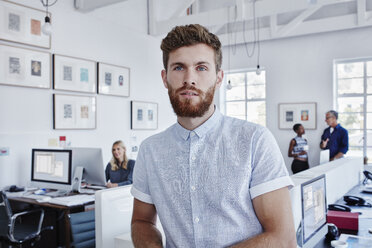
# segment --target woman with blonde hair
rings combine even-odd
[[[120,140],[113,143],[112,150],[113,157],[109,163],[107,164],[105,172],[106,176],[107,185],[106,186],[110,188],[115,187],[131,184],[133,183],[133,173],[135,162],[134,160],[128,160],[126,153],[126,148],[123,142]]]

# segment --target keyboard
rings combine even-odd
[[[70,206],[82,205],[86,203],[93,202],[95,201],[95,195],[78,194],[78,195],[67,196],[63,197],[57,197],[53,198],[48,202],[50,203],[59,205]]]
[[[67,190],[58,190],[56,191],[52,191],[45,194],[47,196],[56,197],[63,196],[71,192]]]
[[[39,202],[49,202],[52,198],[50,196],[40,195],[31,194],[27,195],[23,195],[22,197],[26,198],[33,199]]]
[[[106,189],[106,186],[94,185],[87,185],[86,188],[93,189],[98,189],[96,190],[102,189]]]

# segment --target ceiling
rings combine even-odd
[[[326,32],[372,26],[372,0],[176,0],[143,0],[143,6],[147,8],[148,34],[155,36],[162,36],[176,25],[183,25],[191,23],[198,23],[205,26],[218,35],[224,45],[229,44],[233,40],[235,44],[253,41],[259,37],[260,41]],[[81,2],[97,2],[98,7],[110,5],[114,8],[117,2],[128,2],[141,0],[74,0]]]

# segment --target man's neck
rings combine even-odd
[[[186,129],[190,130],[194,130],[195,129],[201,125],[210,118],[213,114],[215,110],[215,106],[212,104],[209,108],[207,112],[201,117],[177,117],[177,120],[180,125]]]
[[[330,125],[331,128],[335,128],[338,124],[339,123],[334,123],[336,124]]]

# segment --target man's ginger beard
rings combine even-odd
[[[216,84],[207,89],[207,91],[205,92],[192,86],[185,85],[182,87],[177,89],[173,89],[167,81],[168,87],[168,92],[172,106],[174,111],[178,117],[202,117],[208,110],[213,101]],[[186,98],[182,100],[180,98],[180,92],[185,90],[191,90],[197,93],[200,100],[198,103],[192,103],[192,99],[188,99]]]

